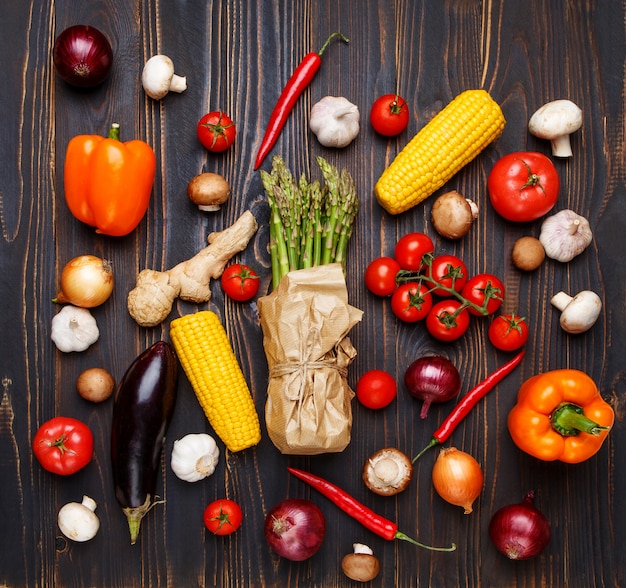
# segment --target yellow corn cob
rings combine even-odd
[[[476,157],[483,149],[500,135],[506,122],[499,106],[485,90],[467,90],[459,95],[418,132],[383,173],[373,189],[379,202],[390,214],[399,214],[418,204],[446,183],[464,166]]]
[[[248,386],[225,330],[219,318],[212,311],[202,311],[173,320],[170,326],[170,337],[184,371],[189,380],[201,406],[213,429],[230,451],[236,452],[258,444],[261,438],[261,433],[258,415]]]

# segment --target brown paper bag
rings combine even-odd
[[[347,368],[357,354],[346,333],[361,320],[363,311],[349,305],[345,280],[341,265],[336,263],[291,272],[285,275],[272,293],[257,300],[264,338],[264,346],[269,368],[268,393],[265,410],[266,426],[272,442],[284,454],[307,455],[343,451],[350,442],[352,419],[351,402],[354,394],[347,382]]]

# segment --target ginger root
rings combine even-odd
[[[229,227],[223,231],[211,233],[208,238],[208,245],[193,257],[164,272],[145,268],[138,274],[135,288],[128,294],[127,305],[129,313],[140,326],[152,327],[157,325],[167,318],[177,297],[183,300],[198,303],[208,302],[211,296],[210,279],[215,279],[220,277],[230,259],[237,253],[244,250],[259,226],[250,211],[246,211]]]

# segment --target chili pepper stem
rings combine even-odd
[[[397,531],[394,537],[396,539],[405,541],[425,549],[433,551],[450,552],[456,550],[456,544],[452,543],[449,547],[440,547],[430,546],[422,543],[418,541],[399,531]]]
[[[440,444],[440,443],[437,439],[433,437],[427,445],[412,459],[412,463],[414,463],[425,453],[431,448],[436,446]]]
[[[340,37],[343,42],[349,43],[349,39],[339,32],[333,32],[327,39],[318,52],[318,55],[321,57],[323,53],[326,49],[332,40],[337,37]]]

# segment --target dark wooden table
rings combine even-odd
[[[374,586],[588,587],[626,586],[626,471],[624,350],[626,346],[624,244],[626,229],[624,142],[624,2],[584,0],[558,1],[269,0],[56,2],[3,2],[0,14],[1,87],[0,196],[1,401],[0,406],[0,586],[27,587],[353,586],[340,570],[340,560],[356,540],[373,546],[382,566]],[[377,367],[396,375],[400,388],[396,403],[381,411],[369,411],[354,401],[353,441],[343,453],[306,458],[281,456],[265,434],[258,448],[224,456],[214,476],[190,485],[176,478],[168,465],[174,440],[190,432],[212,432],[182,374],[175,415],[166,440],[158,493],[167,501],[147,514],[137,545],[130,546],[126,523],[113,494],[109,449],[112,402],[94,406],[75,393],[75,377],[88,366],[105,366],[119,379],[138,353],[168,334],[169,320],[206,306],[221,315],[262,416],[268,373],[255,304],[227,301],[217,281],[209,305],[176,304],[170,318],[157,328],[139,328],[126,311],[126,296],[139,269],[166,269],[201,250],[209,233],[227,227],[248,208],[259,219],[260,229],[238,260],[256,266],[266,293],[270,282],[266,199],[253,160],[278,93],[301,58],[338,29],[351,39],[349,45],[337,43],[326,52],[320,72],[297,105],[272,153],[282,155],[293,172],[316,176],[315,156],[320,154],[353,174],[362,205],[350,247],[347,277],[350,302],[365,314],[350,336],[359,353],[347,376],[353,388],[363,372]],[[435,342],[421,324],[413,326],[396,321],[387,302],[369,294],[363,283],[364,268],[374,257],[392,253],[395,240],[411,231],[424,231],[435,238],[437,251],[461,255],[472,274],[487,270],[503,277],[507,292],[504,309],[527,315],[533,328],[523,364],[476,408],[456,432],[449,443],[473,454],[485,468],[485,488],[471,516],[440,500],[430,481],[434,451],[419,461],[411,488],[396,498],[375,497],[360,481],[361,464],[374,450],[392,444],[412,455],[425,444],[453,403],[432,408],[426,421],[419,420],[419,403],[410,398],[402,386],[403,372],[413,359],[430,351],[447,354],[459,368],[465,391],[510,357],[489,345],[485,321],[474,321],[465,337],[451,345]],[[431,200],[395,218],[385,213],[372,196],[376,179],[410,137],[459,92],[485,87],[501,105],[508,122],[502,137],[447,185],[478,201],[482,213],[468,236],[457,243],[437,238],[429,223]],[[557,209],[572,208],[590,220],[595,240],[585,253],[566,265],[549,260],[533,273],[519,273],[510,262],[511,246],[520,235],[538,235],[540,222],[514,225],[496,215],[487,200],[486,177],[497,158],[516,149],[549,152],[548,143],[528,135],[526,122],[537,107],[555,98],[570,98],[584,110],[583,128],[573,136],[573,158],[556,162],[562,183]],[[153,196],[147,215],[133,234],[120,238],[102,237],[70,215],[64,200],[63,166],[68,139],[78,134],[104,134],[112,121],[121,123],[123,139],[142,138],[155,148],[158,164]],[[537,461],[516,449],[507,433],[506,417],[522,381],[539,372],[566,367],[587,371],[616,410],[616,425],[597,456],[577,466]],[[60,354],[49,338],[61,268],[71,257],[90,252],[112,261],[117,281],[112,299],[93,311],[101,330],[100,341],[84,353]],[[65,27],[78,23],[95,25],[111,39],[116,61],[110,80],[93,91],[77,91],[56,77],[51,58],[54,39]],[[264,514],[282,498],[298,496],[314,499],[327,517],[328,534],[321,550],[308,561],[293,564],[274,555],[263,539]],[[488,521],[497,508],[520,499],[530,489],[537,490],[537,504],[551,521],[553,536],[547,549],[534,560],[513,563],[495,551],[487,535]],[[34,458],[29,444],[39,425],[57,414],[87,421],[95,434],[95,457],[83,471],[64,479],[45,472]],[[389,543],[369,532],[286,472],[286,465],[309,469],[334,481],[426,543],[459,545],[455,553],[432,553],[402,542]],[[307,128],[310,105],[328,94],[345,96],[360,107],[363,125],[358,139],[344,150],[323,149]],[[578,337],[564,334],[549,300],[557,290],[575,292],[590,288],[601,295],[605,310],[592,330]],[[96,499],[102,528],[94,540],[83,544],[67,542],[56,525],[57,509],[85,494]],[[147,98],[139,85],[143,62],[158,52],[172,56],[178,73],[188,76],[188,91],[157,102]],[[410,128],[398,138],[387,140],[373,133],[367,116],[373,99],[396,88],[411,104]],[[185,197],[186,183],[201,170],[221,173],[232,183],[232,200],[216,214],[199,213]],[[239,135],[234,147],[223,155],[208,154],[197,141],[194,129],[201,114],[223,108],[237,121]],[[243,527],[232,537],[219,538],[206,533],[201,518],[206,503],[221,496],[239,500],[245,512]]]

